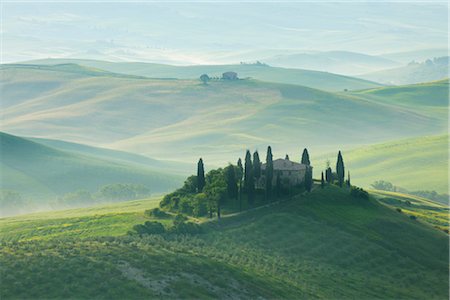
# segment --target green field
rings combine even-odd
[[[393,208],[402,210],[402,212],[419,218],[441,230],[449,230],[449,207],[448,202],[446,205],[436,202],[431,201],[425,198],[411,195],[406,195],[401,193],[373,190],[371,192],[377,199]]]
[[[174,171],[170,173],[164,169],[164,163],[148,159],[140,164],[124,160],[114,159],[111,155],[95,156],[87,151],[83,153],[58,149],[34,142],[30,140],[0,132],[1,160],[1,181],[0,188],[17,191],[24,196],[30,197],[33,203],[46,203],[65,193],[73,192],[81,189],[93,192],[103,185],[117,183],[126,183],[141,184],[150,188],[152,193],[166,192],[178,186],[182,181],[182,175],[177,175]],[[101,149],[96,149],[102,153]]]
[[[406,213],[400,213],[375,201],[349,197],[348,190],[330,186],[324,189],[317,188],[310,194],[252,211],[224,218],[220,221],[207,222],[203,224],[204,233],[194,236],[172,235],[138,237],[125,235],[132,225],[148,219],[142,212],[156,205],[158,199],[142,200],[109,206],[0,219],[0,267],[2,279],[1,299],[20,298],[91,298],[100,296],[106,298],[232,298],[236,297],[353,299],[385,298],[396,299],[448,299],[448,236],[420,219],[412,221]]]
[[[343,151],[344,159],[347,169],[351,172],[352,182],[361,186],[368,187],[377,180],[383,180],[388,181],[399,187],[412,191],[423,190],[434,190],[440,193],[448,193],[448,168],[449,164],[448,151],[448,135],[442,136],[433,136],[409,139],[405,139]],[[335,167],[336,153],[331,153],[326,155],[322,155],[312,160],[316,162],[316,172],[325,169],[325,163],[328,158],[333,168]],[[318,177],[319,173],[314,174]]]

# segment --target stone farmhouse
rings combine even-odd
[[[303,164],[294,162],[287,159],[279,159],[273,160],[273,178],[272,185],[275,186],[276,182],[277,174],[279,174],[281,180],[282,186],[295,186],[301,184],[305,180],[305,176],[307,168],[311,168],[313,167]],[[266,165],[265,163],[261,165],[261,177],[256,184],[257,184],[257,187],[263,188],[265,185],[265,173]]]

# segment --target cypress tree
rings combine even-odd
[[[250,151],[248,150],[247,149],[245,160],[244,181],[244,187],[247,194],[248,199],[248,203],[252,206],[254,202],[254,189],[255,191],[254,180],[253,168]]]
[[[285,160],[289,160],[289,155],[287,154],[286,153]]]
[[[202,158],[200,158],[198,162],[197,171],[197,190],[199,193],[202,192],[205,185],[205,180],[204,167]]]
[[[242,211],[242,179],[244,172],[244,171],[241,158],[239,158],[237,162],[237,177],[239,185],[238,198],[239,206],[239,210]]]
[[[238,194],[238,187],[236,177],[236,170],[234,166],[230,164],[225,168],[226,177],[227,191],[229,197],[235,199],[237,198]]]
[[[281,191],[282,187],[281,182],[280,172],[277,172],[276,183],[276,194],[278,199],[281,195]]]
[[[313,183],[312,174],[312,168],[308,167],[306,169],[304,182],[305,188],[308,192],[310,192],[312,188]]]
[[[326,170],[325,175],[326,181],[327,183],[331,183],[332,181],[332,171],[331,167],[328,167]]]
[[[336,169],[339,185],[341,187],[342,187],[344,182],[345,172],[344,164],[341,152],[340,150],[338,153],[336,168]]]
[[[254,177],[258,180],[261,176],[261,164],[258,151],[255,151],[253,155],[253,159]]]
[[[310,164],[309,154],[307,149],[305,148],[303,151],[301,161],[301,163],[309,166]]]
[[[347,183],[348,187],[351,187],[350,174],[349,170],[348,172],[348,176]]]
[[[321,173],[321,188],[323,189],[325,185],[324,174],[323,170]]]
[[[266,179],[265,188],[265,192],[266,200],[270,200],[271,199],[272,191],[273,171],[273,158],[272,151],[270,146],[268,146],[266,158],[266,166],[265,173]]]

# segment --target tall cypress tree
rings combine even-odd
[[[258,180],[261,176],[261,164],[258,151],[255,151],[253,155],[253,161],[254,177]]]
[[[205,180],[204,167],[202,158],[200,158],[198,162],[197,171],[197,190],[199,193],[202,192],[205,185]]]
[[[301,161],[301,163],[309,166],[310,164],[310,160],[308,150],[305,148],[303,151]]]
[[[254,202],[254,193],[255,189],[254,180],[253,168],[250,151],[248,150],[247,149],[245,160],[244,180],[244,184],[245,190],[247,194],[248,199],[248,203],[252,206]]]
[[[328,167],[326,170],[325,175],[326,181],[327,183],[331,183],[332,181],[332,176],[333,178],[332,171],[331,167]]]
[[[244,172],[244,171],[241,158],[239,158],[237,162],[237,177],[239,186],[238,197],[239,206],[239,210],[242,211],[242,180]]]
[[[233,165],[229,164],[225,169],[225,170],[227,189],[228,196],[233,199],[236,199],[238,196],[238,188],[236,176],[236,169]]]
[[[341,187],[342,187],[344,182],[345,172],[344,164],[341,152],[340,150],[338,153],[336,168],[336,169],[339,185]]]
[[[273,158],[272,151],[270,146],[268,146],[266,158],[266,166],[265,173],[266,179],[265,188],[265,192],[266,200],[270,200],[271,198],[272,193],[273,169]]]
[[[278,199],[281,195],[282,187],[281,181],[280,172],[277,172],[276,181],[276,193]]]
[[[347,183],[348,187],[351,187],[350,174],[349,170],[348,172],[348,176]]]
[[[312,188],[313,183],[312,172],[312,168],[308,167],[306,169],[304,182],[305,188],[308,192],[310,192]]]
[[[321,173],[321,188],[323,189],[325,185],[324,174],[323,170]]]

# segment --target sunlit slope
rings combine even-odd
[[[448,231],[449,227],[449,202],[445,203],[445,204],[429,200],[425,198],[398,192],[393,192],[374,190],[370,190],[371,194],[381,202],[397,210],[408,215],[413,216],[430,224],[439,229]]]
[[[369,187],[375,180],[384,180],[411,191],[424,190],[434,190],[440,193],[448,193],[448,170],[449,162],[448,153],[449,149],[448,142],[448,135],[442,135],[409,139],[405,139],[374,145],[358,148],[353,150],[343,151],[344,161],[347,168],[351,173],[352,182],[358,185]],[[325,169],[325,162],[328,158],[331,162],[334,170],[336,158],[335,152],[330,154],[317,157],[316,174],[317,177],[321,169]]]
[[[236,296],[278,298],[366,299],[371,298],[396,299],[448,299],[448,236],[435,228],[373,201],[351,198],[346,190],[329,187],[323,190],[317,188],[311,194],[255,211],[223,219],[219,227],[216,222],[204,224],[205,233],[196,236],[168,237],[152,236],[144,238],[123,236],[132,225],[147,220],[144,214],[125,204],[119,213],[116,207],[97,209],[97,215],[62,212],[59,219],[57,213],[10,218],[0,219],[0,257],[4,288],[1,292],[4,299],[15,297],[40,296],[90,298],[100,295],[110,298],[133,298],[154,297],[175,298],[186,297],[227,298]],[[153,205],[154,200],[134,202],[144,209]],[[122,229],[110,226],[108,221],[112,216]],[[105,231],[100,229],[103,221]],[[92,236],[83,234],[91,232]]]
[[[195,162],[201,155],[217,164],[236,159],[247,148],[257,148],[263,151],[268,144],[272,145],[277,156],[294,155],[306,146],[315,151],[325,152],[346,146],[374,143],[401,137],[443,133],[447,129],[447,116],[442,113],[442,106],[437,110],[419,110],[395,104],[387,104],[372,98],[353,93],[330,93],[302,86],[247,80],[232,82],[215,82],[205,85],[196,80],[163,80],[81,75],[57,70],[52,71],[11,67],[3,70],[2,90],[6,105],[3,111],[3,130],[20,135],[58,139],[114,148],[142,154],[161,159]],[[26,94],[16,94],[14,86],[31,86]],[[47,86],[46,90],[33,91],[34,79],[37,86]],[[443,97],[439,92],[429,97]]]
[[[152,192],[165,192],[177,186],[183,180],[179,176],[152,169],[143,165],[130,164],[72,152],[59,150],[22,138],[4,133],[0,133],[1,159],[1,188],[14,190],[24,195],[31,196],[35,200],[53,196],[82,189],[94,191],[104,184],[119,183],[129,183],[142,184],[149,187]]]
[[[442,80],[418,84],[400,86],[390,87],[384,87],[354,92],[351,93],[367,97],[374,100],[389,104],[401,105],[407,107],[424,109],[424,108],[429,107],[435,109],[442,108],[447,108],[449,103],[449,79],[444,79]]]
[[[106,70],[110,72],[158,78],[198,79],[201,75],[205,73],[212,77],[221,77],[223,72],[232,71],[237,72],[240,78],[250,77],[259,80],[279,83],[296,84],[329,91],[357,90],[376,87],[381,85],[377,83],[357,78],[324,72],[298,69],[293,69],[267,66],[238,64],[234,65],[209,65],[187,66],[175,66],[160,64],[133,62],[111,62],[91,60],[67,59],[46,59],[32,61],[29,63],[36,64],[63,64],[72,63]]]

